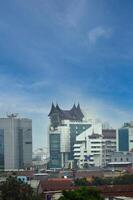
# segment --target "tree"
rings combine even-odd
[[[82,179],[77,178],[74,182],[76,186],[88,186],[89,184],[89,183],[86,178],[80,178]]]
[[[98,186],[99,185],[104,185],[105,183],[104,179],[100,177],[93,177],[92,185]]]
[[[101,195],[100,191],[93,187],[92,189],[92,187],[88,188],[87,187],[83,187],[77,190],[71,191],[63,191],[63,196],[58,199],[61,200],[104,200],[104,199]]]
[[[34,193],[34,192],[30,185],[27,184],[19,180],[16,179],[18,178],[13,177],[9,177],[1,186],[1,196],[2,200],[39,200]]]

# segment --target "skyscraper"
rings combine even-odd
[[[5,118],[0,118],[0,168],[3,169],[8,170],[21,169],[26,168],[31,166],[32,162],[32,120],[30,119],[21,118],[17,118],[17,116],[18,115],[12,114]]]
[[[74,157],[74,154],[73,147],[76,140],[76,136],[90,127],[90,125],[88,122],[84,121],[84,116],[79,104],[76,107],[75,103],[72,108],[69,110],[62,110],[57,103],[56,107],[52,102],[51,112],[50,110],[49,116],[50,120],[49,133],[49,143],[50,163],[50,167],[53,168],[61,168],[67,166],[70,161],[73,161]]]

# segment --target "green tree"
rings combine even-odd
[[[105,183],[104,179],[100,177],[93,177],[92,185],[98,186],[99,185],[104,185]]]
[[[89,184],[89,183],[86,178],[79,178],[81,179],[77,178],[74,182],[75,185],[78,186],[88,186]]]
[[[16,179],[18,178],[13,177],[9,177],[1,186],[1,196],[2,200],[39,200],[39,198],[35,195],[33,190],[30,185],[27,184],[19,180]]]
[[[77,190],[71,191],[63,191],[63,196],[58,199],[61,200],[104,200],[104,199],[101,195],[100,191],[93,187],[94,188],[90,187],[91,188],[85,187],[83,187]]]

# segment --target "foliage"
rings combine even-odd
[[[60,200],[101,200],[105,199],[101,196],[100,191],[95,188],[81,187],[83,188],[77,189],[79,190],[69,191],[63,191],[63,196],[58,199]]]
[[[113,184],[117,185],[118,184],[133,184],[133,174],[128,175],[130,174],[126,174],[124,175],[119,177],[115,177],[113,181]]]
[[[126,174],[121,176],[115,177],[107,178],[93,177],[92,185],[98,186],[99,185],[113,185],[111,184],[116,185],[122,185],[129,184],[133,184],[133,174]]]
[[[110,178],[94,177],[93,178],[92,185],[98,186],[99,185],[108,185],[112,184],[113,178],[112,177]]]
[[[86,178],[80,178],[82,179],[77,178],[74,182],[75,185],[78,186],[85,186],[89,185],[88,180],[87,182]]]
[[[13,177],[9,177],[1,186],[1,196],[2,200],[39,200],[39,198],[35,196],[34,192],[30,185],[27,184],[19,180],[16,179],[18,178]]]
[[[91,185],[92,186],[107,185],[120,185],[133,184],[133,174],[124,174],[126,175],[122,175],[117,177],[107,177],[109,178],[101,177],[93,177],[91,182],[88,182],[86,178],[83,178],[77,179],[74,181],[74,185],[77,186],[87,186]]]

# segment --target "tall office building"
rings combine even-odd
[[[121,127],[123,128],[119,128],[117,134],[117,151],[126,152],[133,151],[133,122],[129,122],[131,123],[123,123],[125,124]]]
[[[87,129],[91,126],[87,121],[84,121],[84,116],[80,108],[80,105],[76,106],[74,105],[71,110],[62,110],[58,105],[58,103],[55,107],[53,103],[51,109],[51,110],[48,116],[49,116],[50,120],[49,133],[49,143],[50,163],[50,168],[58,168],[67,167],[70,162],[74,160],[74,154],[73,147],[75,143],[76,139],[77,134],[78,135]]]
[[[27,168],[31,166],[32,162],[32,120],[30,119],[21,118],[17,118],[17,115],[13,114],[12,114],[5,118],[0,118],[0,167],[1,169],[10,170]]]

